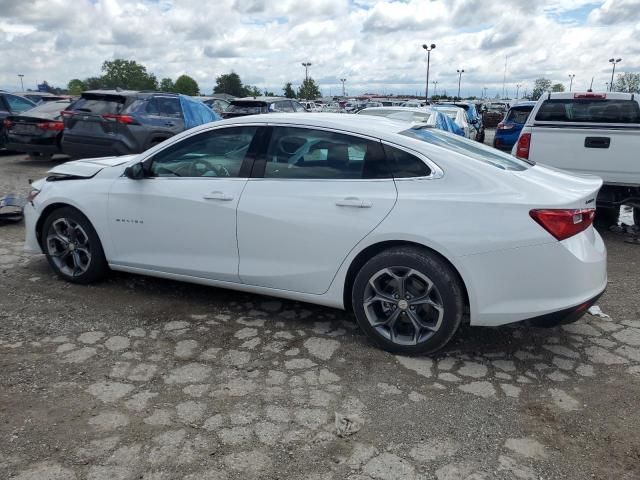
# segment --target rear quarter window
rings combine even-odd
[[[536,114],[535,120],[542,122],[600,123],[635,124],[640,124],[640,107],[637,101],[633,100],[607,99],[549,99],[544,101]]]
[[[463,138],[457,135],[446,133],[437,129],[421,128],[413,128],[400,132],[400,134],[412,138],[453,151],[466,156],[471,159],[476,160],[503,170],[518,171],[523,171],[529,168],[531,164],[502,152],[474,141]]]

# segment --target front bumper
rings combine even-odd
[[[25,234],[25,238],[24,251],[29,253],[38,254],[43,253],[40,243],[38,241],[36,227],[39,214],[31,203],[29,201],[24,208]]]

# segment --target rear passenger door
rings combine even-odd
[[[164,134],[164,138],[168,138],[184,130],[183,112],[178,98],[170,96],[157,96],[150,99],[145,106],[145,112],[149,122],[153,127],[155,132]]]
[[[238,244],[240,260],[239,273],[241,281],[246,284],[304,293],[321,294],[327,291],[337,270],[350,251],[388,215],[396,202],[396,189],[393,179],[385,173],[386,162],[381,144],[378,140],[354,135],[307,127],[274,126],[266,150],[258,160],[242,194],[238,208]]]

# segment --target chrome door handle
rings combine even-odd
[[[346,197],[346,198],[336,201],[336,205],[342,207],[365,208],[372,208],[372,203],[368,201],[365,201],[356,197]]]
[[[226,194],[222,192],[218,191],[215,191],[208,194],[203,195],[203,199],[209,200],[230,201],[234,199],[233,195]]]

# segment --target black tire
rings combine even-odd
[[[598,207],[596,211],[596,215],[594,221],[597,226],[603,229],[607,229],[612,226],[617,225],[619,219],[620,209],[619,205],[612,207]]]
[[[95,230],[88,219],[79,211],[72,207],[63,207],[50,213],[43,225],[41,242],[49,264],[58,276],[72,283],[87,284],[95,282],[105,278],[109,271],[108,266],[100,240]],[[62,239],[70,240],[66,244]]]
[[[633,210],[633,215],[634,223],[636,227],[640,227],[640,207],[634,207]]]
[[[352,290],[352,305],[359,326],[372,341],[383,349],[392,353],[407,355],[423,355],[433,353],[445,346],[456,332],[463,318],[464,306],[463,288],[457,275],[447,263],[434,253],[414,247],[395,247],[377,255],[364,264],[356,276]],[[380,285],[373,288],[371,282],[384,282],[385,273],[379,273],[388,269],[399,271],[413,271],[418,273],[410,278],[413,285],[420,284],[422,277],[426,277],[434,286],[433,290],[425,289],[428,293],[421,298],[431,298],[442,307],[442,314],[433,307],[421,305],[417,307],[409,306],[410,288],[404,289],[408,302],[398,301],[396,305],[391,305],[387,302],[373,301],[365,308],[365,300],[371,300],[371,290],[378,292]],[[414,324],[408,317],[416,313],[425,317],[441,318],[434,321],[438,327],[434,331],[422,329],[422,335],[414,328],[410,345],[397,337],[394,341],[393,327],[388,331],[387,326],[374,326],[369,317],[377,315],[375,311],[392,316],[396,309],[400,312],[397,320],[398,328],[409,330]],[[389,289],[390,281],[385,288]],[[385,293],[385,298],[391,293]],[[418,300],[419,294],[413,300]]]

